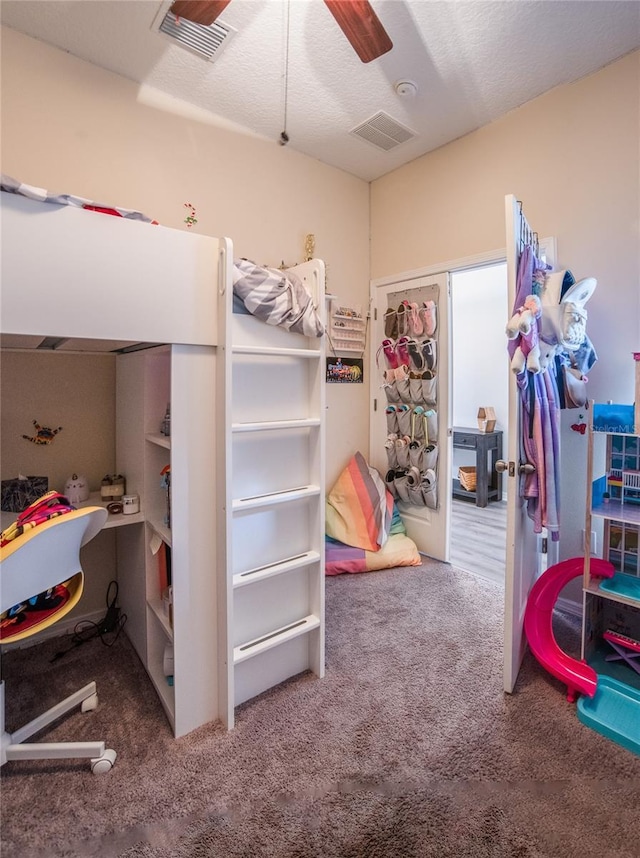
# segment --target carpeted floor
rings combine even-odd
[[[49,659],[61,646],[60,640],[8,653],[3,660],[9,730],[92,678],[97,679],[101,705],[94,713],[70,715],[47,736],[53,739],[105,738],[119,756],[109,775],[93,776],[84,762],[64,761],[10,763],[2,768],[2,858],[98,856],[108,858],[510,858],[635,858],[640,854],[640,758],[584,727],[565,698],[564,688],[527,656],[514,696],[502,692],[502,590],[496,584],[430,561],[423,566],[327,579],[327,673],[322,682],[304,674],[239,708],[236,729],[229,733],[214,724],[175,741],[144,671],[124,637],[109,649],[97,641],[84,644],[51,666]],[[558,618],[556,633],[566,650],[575,655],[579,644],[576,622]]]

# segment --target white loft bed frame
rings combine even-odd
[[[174,607],[174,627],[188,628],[190,641],[175,644],[176,678],[175,712],[167,712],[177,737],[221,716],[216,684],[218,642],[216,637],[217,581],[214,572],[218,564],[216,537],[211,531],[210,487],[216,471],[216,452],[210,443],[208,426],[215,411],[215,347],[218,342],[218,297],[231,287],[232,245],[230,239],[218,239],[68,206],[40,202],[4,191],[0,194],[2,238],[0,324],[3,345],[34,347],[44,336],[70,340],[64,347],[82,351],[108,350],[128,344],[170,344],[175,351],[174,404],[189,421],[190,443],[172,453],[180,467],[176,470],[176,491],[182,497],[173,517],[174,530],[181,538],[174,541],[174,565],[189,574]],[[197,470],[211,478],[189,482],[188,475]],[[193,650],[210,655],[194,666]],[[211,398],[202,395],[202,386],[211,387]]]
[[[2,334],[52,336],[89,339],[214,346],[218,340],[217,292],[231,282],[232,245],[229,239],[219,239],[69,206],[38,202],[24,196],[3,192],[1,196],[2,282],[0,327]]]
[[[174,567],[188,577],[179,602],[174,591],[174,631],[188,627],[189,644],[175,642],[175,712],[165,707],[177,737],[213,719],[233,727],[233,706],[307,668],[324,675],[324,442],[321,427],[324,416],[324,345],[232,312],[232,242],[227,238],[218,239],[106,214],[37,201],[2,192],[0,213],[3,247],[1,263],[0,328],[4,345],[12,346],[27,337],[37,344],[44,336],[69,340],[63,348],[112,350],[128,343],[173,345],[172,404],[191,428],[188,443],[172,450],[174,496],[182,499],[172,507],[172,530],[182,536],[172,544]],[[266,617],[262,586],[235,588],[233,578],[248,560],[240,550],[226,552],[235,540],[229,516],[211,500],[212,477],[227,494],[226,509],[232,508],[243,466],[240,457],[232,474],[231,435],[259,439],[264,431],[286,447],[290,432],[295,446],[287,448],[286,467],[272,465],[263,473],[265,509],[281,509],[283,488],[311,547],[306,560],[283,561],[271,542],[274,569],[262,576],[276,583],[269,588],[270,612]],[[264,390],[256,391],[252,371],[244,380],[248,386],[245,397],[232,370],[232,353],[260,367],[275,359],[286,379],[268,377]],[[324,264],[314,259],[295,267],[324,319]],[[262,637],[270,632],[254,657],[234,666],[234,647],[247,637]],[[210,426],[224,400],[224,427],[217,426],[218,442],[211,444]],[[301,423],[311,435],[307,452],[296,436]],[[260,413],[244,413],[244,400],[253,408],[253,396],[262,402]],[[216,372],[211,369],[210,353],[217,347]],[[300,400],[291,403],[291,391],[298,385]],[[140,654],[146,642],[131,639]],[[245,494],[256,490],[254,473]],[[290,490],[301,483],[313,483],[304,490]],[[192,473],[204,475],[203,479],[188,481]],[[250,423],[237,429],[233,419]],[[212,398],[202,396],[203,381]],[[259,442],[252,451],[261,460]],[[243,614],[234,603],[247,603]],[[294,631],[273,628],[292,624]],[[217,537],[211,516],[218,518]],[[296,583],[292,599],[289,582]]]

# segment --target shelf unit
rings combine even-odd
[[[210,526],[215,517],[215,425],[216,353],[215,347],[171,345],[117,356],[116,373],[118,412],[116,438],[116,454],[119,467],[127,476],[128,490],[136,491],[141,497],[144,524],[139,528],[121,528],[118,532],[117,557],[120,604],[127,617],[127,632],[149,675],[177,737],[219,716],[217,693],[217,638],[214,621],[217,595],[215,530]],[[162,602],[158,554],[162,542],[171,554],[174,623],[170,623]],[[171,471],[171,492],[175,499],[169,520],[167,490],[162,484],[161,471],[169,464]],[[162,435],[159,430],[168,402],[171,406],[171,436]],[[165,674],[165,657],[170,654],[174,662],[171,680]]]
[[[585,526],[585,556],[583,590],[584,600],[582,656],[598,671],[640,688],[640,676],[619,661],[611,662],[604,659],[613,652],[603,638],[604,632],[608,630],[640,641],[640,564],[638,558],[638,538],[640,530],[640,493],[636,484],[636,476],[640,471],[640,436],[624,431],[605,431],[594,427],[594,414],[606,412],[607,406],[592,404],[588,442],[587,475],[588,493]],[[615,571],[613,578],[601,579],[590,575],[591,535],[594,530],[602,540],[604,558],[613,564]]]
[[[222,719],[230,729],[233,725],[235,707],[298,673],[309,670],[321,677],[324,672],[324,392],[325,336],[314,340],[267,324],[249,315],[233,313],[231,293],[221,296],[225,357],[220,383],[224,388],[225,432],[220,438],[219,463],[224,474],[225,500],[220,509],[220,548],[224,553],[220,568],[227,571],[221,582],[220,644],[226,654],[220,689]],[[324,264],[314,259],[293,269],[314,297],[318,312],[324,320]]]
[[[365,351],[366,339],[366,320],[362,315],[360,308],[354,308],[339,306],[335,307],[333,303],[330,315],[330,335],[331,343],[337,355],[350,353],[362,355]]]

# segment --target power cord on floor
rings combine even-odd
[[[53,656],[51,662],[57,661],[73,649],[88,641],[99,637],[104,646],[112,646],[116,641],[126,622],[127,617],[117,605],[118,583],[113,579],[109,584],[106,596],[107,609],[103,618],[97,623],[88,620],[80,621],[75,627],[72,636],[72,644],[68,649],[60,651]]]

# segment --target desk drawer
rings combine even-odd
[[[464,433],[459,433],[453,432],[453,443],[454,447],[464,447],[474,449],[477,445],[477,436]]]

